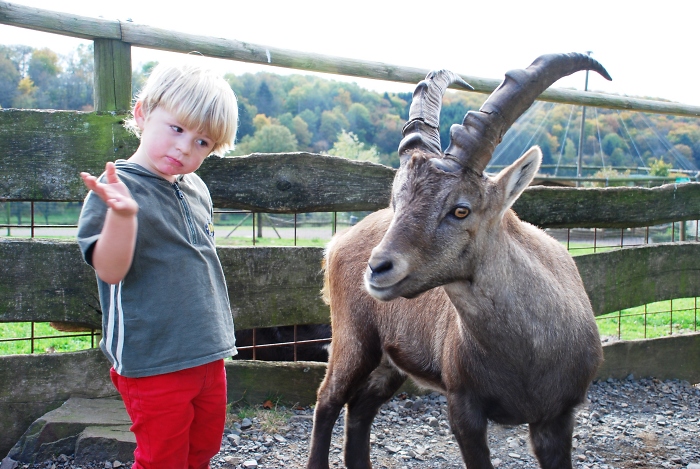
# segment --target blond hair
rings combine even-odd
[[[159,107],[175,116],[184,126],[205,134],[215,142],[211,153],[222,154],[233,148],[238,122],[238,108],[235,94],[227,82],[220,76],[207,69],[191,64],[169,65],[159,64],[152,71],[145,85],[136,98],[141,103],[144,117],[148,118],[152,111]],[[140,137],[140,130],[134,120],[132,107],[131,118],[125,122],[125,126]]]

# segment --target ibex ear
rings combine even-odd
[[[518,198],[524,190],[531,182],[535,176],[540,166],[542,158],[542,154],[539,146],[534,146],[511,165],[506,168],[497,175],[495,181],[504,197],[502,208],[502,213],[509,209]]]

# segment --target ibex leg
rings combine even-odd
[[[448,413],[451,427],[460,448],[467,469],[493,469],[491,462],[487,439],[487,420],[480,408],[476,405],[466,395],[448,394]]]
[[[381,352],[375,354],[373,359],[369,345],[363,351],[360,344],[356,343],[349,347],[344,347],[338,339],[334,339],[332,351],[326,375],[319,389],[314,415],[314,420],[307,469],[329,469],[328,459],[333,427],[343,406],[348,402],[353,394],[364,385],[370,374],[379,364]]]
[[[384,360],[381,365],[374,370],[367,381],[352,397],[348,403],[345,419],[345,447],[344,451],[345,463],[348,469],[370,469],[372,466],[370,462],[370,436],[372,423],[381,405],[391,398],[394,394],[406,380],[406,376],[395,367]]]
[[[534,451],[542,469],[553,469],[557,468],[568,469],[572,468],[571,456],[572,442],[572,438],[574,423],[573,409],[570,409],[557,418],[549,421],[529,425],[530,431],[530,436]]]

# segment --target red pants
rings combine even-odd
[[[224,429],[226,409],[226,379],[223,359],[208,364],[176,372],[141,378],[129,378],[120,376],[113,368],[110,373],[112,381],[122,397],[127,411],[133,423],[131,430],[136,435],[137,447],[134,453],[135,462],[131,469],[208,469],[211,458],[219,452]]]

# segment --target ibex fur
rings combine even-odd
[[[571,468],[571,445],[575,407],[581,404],[603,356],[594,316],[574,261],[559,243],[539,229],[518,219],[510,207],[534,178],[541,162],[541,152],[536,146],[495,177],[483,173],[497,144],[514,121],[558,78],[586,68],[610,78],[600,63],[583,54],[542,55],[528,69],[511,71],[478,112],[468,112],[461,125],[452,125],[450,146],[442,153],[437,126],[442,95],[449,84],[462,79],[447,71],[433,72],[417,86],[399,151],[401,165],[395,177],[390,208],[375,213],[332,240],[327,249],[324,294],[331,307],[333,340],[327,373],[318,393],[308,468],[327,468],[332,427],[345,404],[345,462],[348,468],[370,468],[370,428],[376,413],[410,375],[418,383],[447,395],[449,422],[468,469],[492,468],[486,433],[488,420],[506,424],[529,424],[532,446],[542,469]]]

